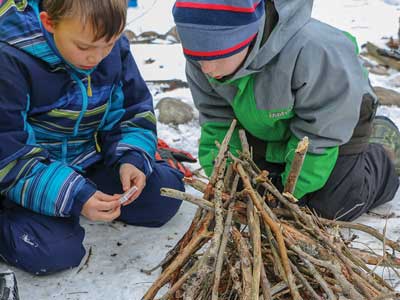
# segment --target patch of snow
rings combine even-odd
[[[167,45],[163,44],[135,44],[131,46],[131,50],[135,58],[136,62],[140,67],[141,74],[146,81],[159,80],[164,80],[177,79],[186,81],[185,70],[185,63],[182,49],[180,44]],[[154,59],[154,62],[150,64],[146,64],[146,60],[151,58]]]

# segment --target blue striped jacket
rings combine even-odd
[[[131,54],[128,41],[124,38],[119,39],[109,55],[93,70],[87,71],[78,70],[64,61],[57,51],[51,35],[42,29],[38,16],[39,0],[0,0],[0,193],[9,200],[41,214],[64,217],[80,214],[83,205],[98,188],[84,177],[84,169],[100,161],[109,166],[117,166],[122,163],[129,162],[141,169],[147,175],[151,174],[156,144],[156,125],[151,94],[141,76]]]

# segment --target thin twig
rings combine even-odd
[[[386,245],[391,247],[392,249],[397,251],[400,252],[400,243],[398,243],[394,241],[387,238],[372,227],[362,224],[354,223],[350,222],[338,221],[319,218],[319,220],[322,224],[326,225],[335,226],[339,226],[339,227],[352,229],[364,232],[376,238],[382,242],[383,242],[384,239],[386,241]]]
[[[213,297],[212,299],[218,299],[218,291],[223,263],[223,258],[226,247],[230,234],[230,230],[232,223],[233,210],[234,202],[231,202],[229,206],[224,228],[223,237],[219,251],[216,264],[215,272],[213,289],[212,293]]]
[[[92,248],[91,245],[88,251],[88,254],[85,261],[83,265],[78,269],[77,274],[81,272],[84,269],[88,268],[90,259],[92,255]]]

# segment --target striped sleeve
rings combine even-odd
[[[0,121],[0,193],[9,200],[38,213],[51,216],[67,217],[71,215],[79,215],[83,205],[96,190],[95,186],[62,162],[50,161],[48,152],[36,145],[35,136],[27,120],[30,105],[29,86],[25,78],[26,72],[16,59],[9,57],[4,48],[0,48],[0,104],[0,110],[2,114]]]

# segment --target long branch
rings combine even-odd
[[[217,258],[214,280],[213,291],[212,290],[213,299],[218,299],[218,290],[220,282],[221,277],[221,273],[223,265],[223,258],[226,247],[230,234],[230,230],[232,223],[233,210],[234,202],[231,202],[228,209],[228,213],[225,222],[223,237]]]
[[[235,119],[232,122],[230,127],[225,136],[220,148],[217,156],[215,160],[215,166],[211,175],[209,183],[210,186],[214,186],[218,178],[219,174],[219,170],[221,166],[223,161],[226,157],[228,151],[229,145],[230,140],[234,132],[237,122]],[[206,194],[206,199],[208,198]]]
[[[261,238],[260,223],[259,218],[255,209],[252,202],[249,200],[247,210],[247,216],[249,228],[250,232],[253,251],[253,276],[252,283],[251,300],[259,300],[259,290],[260,284],[262,263],[261,244]]]
[[[153,300],[160,288],[164,286],[168,281],[176,270],[182,266],[193,253],[196,249],[198,244],[205,238],[210,238],[210,234],[208,231],[208,227],[212,219],[214,214],[210,211],[203,220],[200,228],[188,245],[184,248],[182,252],[178,254],[174,261],[164,270],[160,276],[152,285],[143,297],[142,300]]]
[[[192,276],[202,265],[207,257],[208,253],[208,251],[206,251],[200,259],[184,274],[179,278],[177,282],[175,282],[173,286],[169,289],[167,293],[165,294],[160,298],[157,300],[166,300],[171,298],[178,290],[190,276]]]
[[[209,211],[213,211],[215,210],[214,205],[213,203],[209,201],[204,199],[198,198],[192,195],[181,191],[168,188],[161,188],[160,190],[160,194],[167,197],[172,198],[178,199],[189,202]]]
[[[252,280],[251,256],[246,244],[239,231],[239,230],[232,226],[232,236],[237,248],[238,253],[240,258],[242,274],[242,295],[241,300],[251,300]]]
[[[238,172],[241,177],[245,187],[247,190],[255,206],[259,211],[264,222],[270,227],[274,234],[279,246],[279,249],[286,275],[289,287],[294,300],[302,299],[298,292],[290,266],[286,248],[285,244],[281,230],[273,220],[269,216],[264,209],[257,196],[252,186],[248,176],[240,163],[237,163],[236,166]]]

